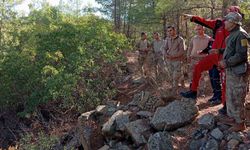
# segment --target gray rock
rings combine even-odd
[[[109,149],[110,150],[131,150],[128,145],[125,144],[121,142],[118,143]]]
[[[218,140],[222,140],[223,136],[224,136],[222,132],[221,132],[219,128],[214,128],[216,129],[213,129],[211,133],[210,133],[212,137],[213,137]]]
[[[236,149],[240,142],[239,141],[235,139],[231,139],[227,144],[227,149],[232,150]]]
[[[187,135],[187,132],[185,128],[184,127],[180,127],[182,128],[179,128],[175,131],[179,132],[177,133],[183,135]]]
[[[220,124],[216,126],[223,132],[225,131],[225,132],[232,126],[224,124]]]
[[[147,142],[143,134],[146,132],[148,132],[150,129],[150,127],[148,123],[144,120],[140,119],[141,120],[137,120],[129,123],[127,124],[126,125],[126,129],[127,133],[131,136],[136,145],[139,146],[142,144],[145,144]]]
[[[101,105],[97,106],[95,114],[99,116],[99,115],[103,115],[110,116],[115,112],[117,111],[117,107],[110,106],[106,105]]]
[[[204,150],[218,150],[219,149],[219,145],[217,141],[214,139],[210,139],[206,142],[205,146],[201,149]]]
[[[192,135],[192,136],[195,140],[200,139],[207,135],[208,131],[208,129],[200,128],[199,128],[193,132]]]
[[[158,130],[171,130],[176,129],[185,125],[193,121],[198,114],[198,109],[194,102],[187,99],[183,99],[185,100],[171,102],[170,104],[164,107],[159,107],[156,111],[150,123],[151,123],[154,128]]]
[[[215,118],[213,114],[209,113],[210,114],[206,114],[202,116],[202,117],[198,119],[198,124],[202,127],[209,129],[213,129],[215,124]]]
[[[141,117],[139,118],[148,118],[154,115],[150,112],[148,111],[140,111],[136,113],[138,114],[137,115]]]
[[[115,112],[107,122],[103,125],[102,130],[103,134],[106,135],[110,135],[114,134],[116,128],[115,123],[116,118],[119,116],[123,115],[123,111],[121,110],[119,110]]]
[[[106,102],[106,105],[110,107],[117,107],[118,103],[118,101],[117,101],[110,100]]]
[[[150,137],[148,141],[147,146],[148,150],[173,150],[172,137],[166,132],[158,132],[150,136]]]
[[[125,112],[124,112],[120,115],[117,116],[115,120],[116,128],[116,130],[123,131],[125,130],[125,125],[130,122],[130,118],[129,120],[131,112],[127,111]]]
[[[199,150],[202,146],[203,145],[206,143],[206,139],[204,138],[202,139],[196,140],[192,140],[189,145],[189,149],[192,150]]]
[[[243,137],[244,137],[243,133],[239,132],[232,132],[232,133],[228,135],[226,139],[228,140],[226,141],[230,141],[232,139],[238,140],[239,142],[243,142]]]
[[[105,145],[99,149],[97,150],[109,150],[110,147],[107,145]]]

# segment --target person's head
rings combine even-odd
[[[141,39],[143,40],[147,39],[147,34],[145,32],[141,32]]]
[[[158,32],[154,32],[153,34],[153,38],[157,40],[161,39],[160,38],[160,34]]]
[[[168,26],[167,28],[167,32],[169,37],[175,37],[176,35],[176,31],[174,26]]]
[[[225,17],[225,29],[229,31],[230,31],[236,27],[237,26],[241,26],[242,16],[237,12],[232,12],[228,13]]]
[[[204,31],[205,31],[204,27],[200,25],[196,25],[195,28],[195,30],[198,36],[199,34],[200,36],[204,35]]]
[[[240,11],[240,7],[238,6],[229,6],[226,11],[227,13],[227,14],[231,12],[235,12],[239,13],[242,17],[243,18],[244,18],[244,14]]]

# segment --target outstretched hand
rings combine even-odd
[[[221,60],[218,64],[219,69],[224,69],[226,66],[226,64],[224,60]]]
[[[190,14],[183,14],[184,18],[184,20],[187,20],[192,18],[194,16]]]

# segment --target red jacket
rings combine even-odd
[[[206,27],[213,30],[213,35],[214,41],[212,45],[212,49],[218,49],[222,48],[224,49],[226,47],[225,42],[226,38],[229,34],[229,33],[225,28],[224,20],[219,19],[211,20],[202,18],[197,16],[193,16],[191,19],[191,21]]]

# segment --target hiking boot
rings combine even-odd
[[[187,98],[196,99],[197,97],[197,92],[195,91],[190,91],[192,90],[186,92],[182,92],[179,94],[183,97]]]
[[[222,108],[218,110],[219,114],[223,115],[227,115],[227,110],[226,103]]]

